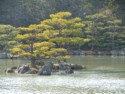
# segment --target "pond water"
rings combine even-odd
[[[125,94],[125,57],[119,56],[113,56],[115,57],[109,56],[72,56],[71,60],[69,61],[72,63],[82,64],[86,66],[88,68],[87,69],[79,71],[75,71],[75,73],[73,74],[68,74],[68,75],[62,72],[58,73],[54,73],[50,76],[27,75],[15,74],[5,74],[3,71],[8,67],[17,65],[20,63],[25,63],[29,61],[23,60],[17,60],[11,61],[13,60],[7,60],[1,59],[0,62],[0,94]]]

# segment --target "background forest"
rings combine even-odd
[[[124,14],[125,9],[124,4],[125,6],[125,0],[0,0],[0,46],[0,50],[5,50],[5,51],[13,46],[14,41],[11,41],[10,45],[7,41],[14,40],[14,38],[18,32],[19,31],[15,28],[22,27],[26,27],[30,25],[31,24],[38,24],[42,21],[48,19],[50,14],[54,14],[62,11],[64,12],[68,12],[72,13],[71,18],[77,17],[81,18],[84,25],[82,28],[82,35],[78,37],[85,39],[90,39],[90,41],[85,42],[81,43],[80,47],[76,42],[76,45],[71,45],[67,47],[67,45],[63,45],[64,48],[69,48],[73,50],[77,50],[79,49],[86,50],[103,51],[120,50],[124,48],[125,48],[125,17],[125,12]],[[63,38],[66,36],[62,36]]]

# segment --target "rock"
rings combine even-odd
[[[48,65],[49,66],[51,71],[52,71],[53,67],[53,63],[51,62],[49,62]]]
[[[87,67],[77,64],[71,64],[71,69],[77,70],[80,69],[85,69]]]
[[[51,75],[51,72],[49,68],[47,67],[49,66],[44,66],[38,71],[38,75]]]
[[[10,68],[9,68],[4,71],[7,73],[12,73],[16,72],[17,67],[15,66]]]
[[[67,68],[65,72],[71,74],[75,72],[73,71],[75,70],[71,69],[71,65],[69,68]]]
[[[57,63],[53,64],[53,70],[59,70],[59,64],[55,64]]]
[[[69,63],[64,62],[60,62],[62,63],[59,63],[59,68],[60,70],[64,70],[68,69],[69,65],[70,67]]]
[[[71,66],[71,69],[77,70],[80,69],[85,69],[87,68],[83,65],[75,64],[64,63],[60,63],[62,64],[53,64],[53,69],[55,69],[60,70],[58,69],[62,70],[66,70],[67,68],[65,67]]]
[[[59,69],[61,70],[65,70],[66,73],[71,73],[69,74],[74,73],[74,71],[71,67],[71,64],[65,62],[61,62],[60,64],[59,62]]]
[[[28,65],[24,65],[24,66],[19,67],[18,72],[19,73],[23,74],[29,71],[30,69]]]
[[[24,66],[20,64],[17,66],[17,70],[21,69],[20,68],[20,67]]]
[[[14,73],[14,70],[10,68],[9,68],[4,71],[7,73]]]
[[[51,75],[52,70],[53,66],[52,63],[47,64],[49,65],[44,65],[40,70],[39,68],[38,75]]]

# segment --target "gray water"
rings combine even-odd
[[[13,60],[15,61],[9,60],[5,60],[1,59],[0,62],[0,94],[125,94],[125,57],[117,56],[114,57],[110,56],[72,56],[71,60],[69,61],[72,63],[82,64],[86,66],[88,68],[85,70],[77,71],[73,74],[68,75],[62,72],[60,73],[54,73],[50,76],[27,75],[15,74],[5,74],[3,71],[4,69],[8,67],[17,65],[21,63],[26,63],[29,61],[23,60]]]

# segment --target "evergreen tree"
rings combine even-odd
[[[45,27],[46,30],[44,31],[49,34],[48,35],[51,39],[49,40],[55,43],[57,47],[64,47],[68,49],[69,47],[69,49],[73,48],[78,49],[79,47],[79,50],[81,46],[85,44],[84,43],[88,42],[90,40],[86,38],[84,38],[83,30],[82,32],[84,26],[86,25],[82,22],[81,18],[77,17],[73,18],[70,16],[73,15],[69,12],[61,12],[54,14],[50,15],[50,19],[45,20],[40,23]]]
[[[15,45],[16,44],[15,37],[16,36],[18,32],[15,27],[14,27],[10,25],[0,25],[0,50],[5,52],[6,54],[6,58],[7,56],[7,54],[10,48],[14,46],[12,45]]]
[[[118,33],[120,33],[119,31],[123,29],[123,28],[120,24],[122,23],[121,20],[120,20],[114,16],[114,15],[111,10],[104,10],[100,12],[95,14],[86,16],[87,21],[86,22],[87,25],[86,30],[87,34],[88,32],[88,37],[92,38],[91,39],[91,44],[90,42],[93,51],[95,49],[100,50],[105,50],[102,48],[115,49],[115,40],[117,39],[115,39]]]

